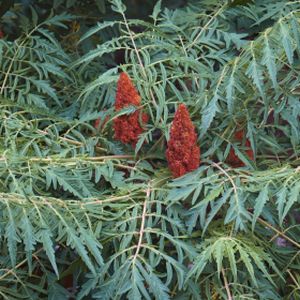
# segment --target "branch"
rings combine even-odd
[[[15,272],[13,271],[19,268],[24,264],[26,263],[28,259],[26,258],[13,268],[12,269],[8,269],[6,273],[5,273],[0,277],[0,281],[4,279],[4,278],[10,274],[14,274]],[[35,256],[40,253],[43,249],[44,248],[40,248],[40,249],[36,251],[36,252],[31,255],[34,256]]]
[[[295,241],[289,237],[279,230],[274,227],[270,224],[261,218],[259,216],[258,220],[261,224],[267,227],[275,232],[279,235],[283,237],[291,243],[300,249],[300,244]]]
[[[143,63],[138,50],[131,31],[128,24],[125,14],[122,11],[122,17],[123,17],[126,28],[129,35],[135,51],[141,68],[142,69],[142,73],[144,77],[145,80],[147,80],[147,75],[144,64]],[[156,108],[158,108],[158,104],[157,104],[153,93],[151,88],[149,88],[150,95],[153,103]]]
[[[224,9],[227,5],[227,3],[223,4],[225,5],[222,5],[218,11],[216,11],[216,13],[210,17],[210,20],[203,26],[201,30],[197,35],[193,41],[193,42],[189,44],[186,48],[190,48],[194,46],[197,42],[199,38],[200,38],[202,34],[208,27],[211,23]]]
[[[237,205],[239,201],[238,196],[237,187],[232,178],[223,168],[219,166],[220,165],[213,162],[212,163],[213,167],[214,166],[222,172],[229,180],[232,185],[234,192],[236,203]]]
[[[227,293],[227,300],[231,300],[233,299],[229,288],[228,282],[226,277],[224,268],[221,269],[223,270],[221,270],[224,281],[225,288]]]
[[[150,195],[151,187],[150,189],[150,184],[148,184],[148,187],[146,191],[146,198],[144,202],[143,208],[142,217],[141,225],[139,233],[139,239],[135,254],[134,255],[133,260],[133,264],[134,264],[137,257],[140,251],[142,244],[143,237],[145,224],[146,215],[147,203]]]

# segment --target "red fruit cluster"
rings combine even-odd
[[[231,165],[234,167],[241,167],[245,166],[244,162],[240,160],[238,156],[235,154],[235,150],[232,148],[231,148],[228,156],[226,161]],[[244,146],[248,148],[245,152],[249,159],[252,160],[254,159],[254,155],[252,150],[251,147],[250,141],[247,139],[246,139],[243,145]],[[241,144],[243,143],[245,134],[243,130],[240,130],[235,133],[234,138],[236,142],[240,142]]]
[[[142,125],[148,122],[148,116],[146,113],[142,113],[139,109],[133,113],[129,115],[124,115],[116,118],[113,125],[115,133],[115,139],[121,141],[122,143],[129,144],[135,146],[138,140],[139,136],[144,130],[142,127]],[[125,72],[121,73],[118,81],[117,88],[115,106],[116,111],[122,110],[128,106],[140,106],[141,102],[141,98],[128,75]]]
[[[190,118],[189,112],[184,104],[180,104],[177,110],[171,127],[170,138],[167,149],[166,154],[168,164],[174,178],[180,177],[185,174],[198,168],[200,163],[200,149],[197,145],[197,135],[193,124]]]
[[[4,34],[2,30],[0,28],[0,39],[4,38]]]

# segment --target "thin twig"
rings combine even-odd
[[[193,45],[197,43],[198,39],[200,38],[202,34],[208,27],[211,23],[223,10],[227,5],[228,4],[224,4],[224,5],[220,7],[220,8],[215,14],[211,16],[210,20],[203,26],[201,30],[197,35],[191,44],[190,44],[185,48],[189,48],[193,47]]]
[[[277,229],[267,222],[261,218],[260,217],[257,219],[262,225],[266,226],[275,232],[279,235],[283,237],[297,247],[300,248],[300,244],[295,241],[286,235],[281,231]]]
[[[256,219],[262,224],[266,226],[271,229],[279,235],[283,237],[297,247],[300,248],[300,244],[290,238],[282,232],[274,227],[264,220],[260,218]],[[236,195],[236,200],[238,201],[237,187],[236,186],[234,182],[228,173],[216,163],[212,162],[213,165],[220,170],[223,174],[227,176],[233,187],[235,195]]]
[[[10,74],[10,72],[16,59],[19,54],[19,52],[21,48],[27,41],[30,36],[40,27],[44,24],[44,23],[45,22],[41,23],[35,27],[27,34],[26,33],[26,38],[23,39],[20,44],[17,45],[17,48],[11,61],[7,69],[7,71],[3,80],[2,85],[0,90],[0,94],[2,95],[7,81]],[[17,44],[16,41],[15,44]]]
[[[24,264],[26,263],[28,259],[26,258],[17,265],[14,268],[10,269],[0,277],[0,281],[4,279],[4,278],[10,274],[12,274],[15,272],[13,271],[19,268]],[[41,248],[38,250],[33,254],[31,255],[34,256],[35,256],[40,253],[43,249],[44,248]]]
[[[135,158],[131,155],[109,155],[107,156],[102,156],[88,157],[84,157],[80,158],[81,160],[88,161],[96,161],[111,160],[116,159],[114,160],[124,159],[126,160]],[[28,159],[28,161],[39,162],[53,162],[57,161],[62,162],[76,162],[81,161],[77,159],[79,158],[54,158],[48,157],[44,158],[35,157]]]
[[[288,268],[287,272],[296,286],[298,287],[296,288],[300,290],[300,286],[296,279],[290,270]]]
[[[219,166],[220,165],[213,162],[212,163],[213,167],[214,166],[222,172],[229,180],[233,188],[235,197],[236,205],[237,207],[239,202],[237,187],[232,178],[223,168]],[[231,234],[229,235],[232,235],[232,231]]]
[[[237,188],[233,180],[230,175],[226,172],[226,170],[219,166],[220,165],[215,163],[215,162],[212,162],[212,166],[213,165],[217,168],[227,177],[228,177],[228,178],[232,185],[234,192],[236,195],[236,197],[238,197]]]
[[[134,264],[141,248],[142,244],[143,237],[145,224],[146,215],[148,200],[150,196],[150,190],[151,192],[150,183],[146,191],[146,197],[144,202],[142,216],[141,225],[139,233],[139,240],[137,246],[136,251],[133,258],[133,264]]]
[[[145,80],[147,80],[147,75],[144,64],[143,63],[138,50],[131,31],[128,24],[125,14],[122,11],[122,17],[123,17],[126,28],[129,35],[132,43],[140,65],[142,72],[143,75]],[[149,92],[153,103],[156,108],[158,107],[158,104],[157,104],[153,93],[151,88],[149,88]]]
[[[223,276],[225,288],[227,293],[227,298],[228,300],[232,300],[233,298],[230,291],[227,279],[226,277],[224,268],[222,268],[221,271]]]
[[[180,34],[179,37],[183,50],[184,53],[187,58],[189,58],[181,36]],[[192,70],[192,77],[195,79],[195,83],[198,89],[199,89],[199,84],[197,80],[197,78],[195,74],[194,70]]]
[[[59,139],[68,143],[79,146],[84,146],[84,143],[80,142],[64,137],[58,136],[58,140]],[[99,147],[100,146],[95,146],[95,149],[101,151],[107,152],[107,149]],[[38,132],[43,134],[48,135],[48,132],[42,130],[38,130]]]

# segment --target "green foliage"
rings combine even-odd
[[[58,93],[55,89],[57,82],[63,80],[66,85],[72,84],[71,79],[64,70],[70,59],[60,46],[53,34],[46,28],[50,26],[60,26],[64,27],[63,22],[70,20],[70,16],[63,15],[51,18],[38,25],[35,24],[36,19],[32,25],[25,19],[21,24],[25,31],[23,36],[20,37],[12,42],[2,39],[0,44],[1,52],[1,83],[0,92],[2,96],[22,104],[26,104],[41,108],[48,108],[50,104],[46,105],[45,100],[48,102],[51,100],[55,102],[56,106],[60,107],[64,104],[59,101]]]
[[[0,40],[0,224],[1,240],[0,299],[294,299],[299,299],[299,259],[300,121],[299,80],[300,30],[299,1],[189,1],[181,8],[166,7],[164,2],[158,1],[148,19],[132,19],[127,16],[135,14],[129,3],[118,0],[90,2],[91,16],[87,12],[82,1],[33,1],[30,10],[19,11],[19,4],[12,5],[3,16],[5,38]],[[174,112],[179,103],[186,103],[198,133],[201,150],[201,165],[197,170],[174,180],[170,176],[164,155]],[[131,106],[115,113],[114,106],[116,85],[119,71],[127,71],[141,95],[142,105],[151,118],[134,149],[116,142],[113,137],[112,121],[118,116],[132,113],[136,109]],[[234,141],[235,131],[244,130],[254,152],[255,160],[250,160],[245,149]],[[226,160],[232,147],[246,166],[234,169]],[[97,129],[92,125],[99,117],[101,122]],[[53,15],[44,15],[48,8],[53,8]],[[10,23],[13,16],[19,16],[18,22]],[[66,12],[60,15],[54,13],[63,8]]]

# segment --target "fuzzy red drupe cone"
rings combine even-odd
[[[115,133],[115,139],[121,141],[122,143],[129,144],[135,146],[138,140],[139,136],[144,130],[141,125],[148,123],[148,116],[146,113],[142,113],[139,109],[133,113],[129,115],[124,115],[116,118],[113,125]],[[121,73],[118,81],[117,88],[115,106],[116,112],[130,105],[135,106],[140,106],[141,102],[141,98],[133,84],[131,80],[125,72]]]
[[[180,104],[177,110],[171,127],[170,136],[166,153],[168,164],[174,178],[180,177],[185,174],[198,168],[200,163],[200,149],[197,144],[197,135],[193,124],[190,118],[189,112],[184,104]]]
[[[238,156],[235,153],[235,151],[232,147],[226,160],[227,162],[228,163],[234,167],[241,167],[245,166],[244,162],[240,160]],[[249,148],[245,152],[250,160],[253,160],[254,158],[253,150],[251,148],[250,140],[246,139],[244,145],[242,146]],[[240,142],[242,144],[244,137],[245,134],[243,130],[240,130],[235,133],[234,138],[236,142]]]

